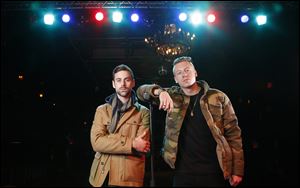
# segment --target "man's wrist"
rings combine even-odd
[[[156,96],[158,96],[159,97],[161,93],[162,92],[167,90],[160,88],[158,90],[157,88]]]

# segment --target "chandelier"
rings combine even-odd
[[[184,55],[190,51],[192,46],[192,42],[194,41],[196,36],[195,35],[185,31],[181,28],[177,28],[175,24],[168,24],[164,26],[164,30],[163,31],[159,31],[151,37],[149,37],[145,38],[145,42],[155,49],[156,53],[163,57],[165,61],[173,61],[176,57]]]

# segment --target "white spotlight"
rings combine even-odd
[[[137,22],[139,19],[139,18],[138,14],[134,13],[131,15],[131,19],[133,22]]]
[[[266,24],[267,20],[267,16],[263,15],[260,15],[256,17],[256,21],[258,25],[262,25]]]
[[[52,14],[48,14],[44,15],[44,23],[47,25],[52,25],[54,22],[54,15]]]
[[[186,21],[187,18],[187,14],[185,13],[180,13],[179,16],[179,20],[182,21]]]
[[[70,20],[70,16],[68,14],[64,14],[62,17],[62,21],[66,23],[68,23]]]
[[[192,23],[192,24],[197,25],[202,23],[202,17],[200,13],[201,12],[196,12],[198,11],[194,12],[193,12],[190,19]]]
[[[113,12],[113,22],[115,22],[119,23],[123,20],[122,19],[123,16],[121,12],[115,11],[117,12]]]
[[[247,23],[249,20],[249,16],[245,15],[241,16],[241,22],[243,23]]]

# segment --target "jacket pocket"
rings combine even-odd
[[[124,181],[128,181],[143,182],[144,178],[145,166],[145,156],[139,157],[132,156],[128,155],[130,156],[125,156],[125,166],[124,177]]]
[[[122,134],[123,136],[127,136],[131,138],[137,137],[136,136],[138,129],[138,128],[142,125],[134,122],[126,122],[125,126],[122,129]]]

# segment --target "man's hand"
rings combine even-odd
[[[160,102],[159,109],[164,109],[162,110],[170,112],[172,111],[174,106],[173,105],[173,101],[168,92],[166,91],[162,91],[161,93],[160,91],[159,98]]]
[[[133,140],[133,145],[132,147],[136,150],[141,152],[145,152],[145,153],[149,151],[150,151],[150,142],[146,140],[144,140],[144,136],[145,137],[147,133],[146,130],[143,134],[137,137]]]
[[[242,182],[242,177],[240,176],[234,175],[233,174],[229,180],[230,185],[234,187],[236,187],[239,183],[240,185],[241,180]]]

